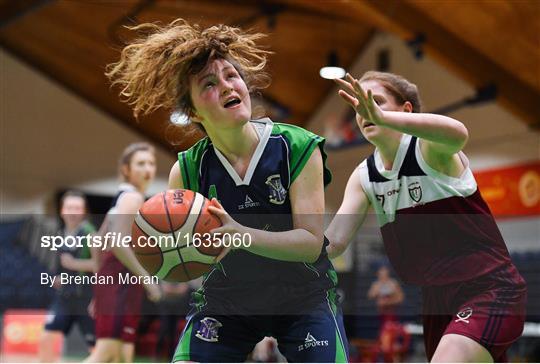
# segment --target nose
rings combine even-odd
[[[227,80],[223,80],[222,83],[222,91],[221,93],[222,95],[226,95],[232,92],[233,90],[232,84]]]

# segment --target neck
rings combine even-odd
[[[147,186],[138,186],[138,185],[128,181],[124,182],[124,183],[128,184],[132,186],[140,193],[144,195],[144,194],[146,190]]]
[[[215,147],[232,163],[236,162],[237,160],[251,157],[257,147],[259,138],[254,128],[249,121],[243,125],[236,128],[232,128],[220,129],[219,131],[211,130],[207,130],[208,135]]]
[[[80,223],[75,225],[70,224],[66,224],[65,227],[65,231],[69,233],[74,233],[77,229],[79,227]]]
[[[399,148],[401,138],[401,134],[397,135],[394,135],[386,137],[378,143],[376,145],[385,168],[385,169],[390,170],[392,169],[393,165],[397,152]]]

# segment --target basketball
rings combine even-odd
[[[135,218],[132,228],[132,247],[139,262],[149,273],[167,281],[176,282],[184,282],[197,278],[210,270],[215,258],[222,250],[217,241],[211,241],[209,231],[222,225],[220,220],[207,211],[212,202],[200,194],[189,190],[178,189],[165,191],[155,195],[143,204]]]

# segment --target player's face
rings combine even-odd
[[[249,92],[245,83],[238,72],[231,63],[223,59],[217,59],[210,62],[199,74],[192,77],[190,85],[191,91],[191,96],[196,115],[191,119],[196,122],[201,122],[207,130],[212,129],[235,127],[242,125],[249,121],[251,117],[251,102]]]
[[[383,267],[379,269],[378,274],[378,279],[383,280],[389,278],[389,270],[385,267]]]
[[[86,208],[85,201],[83,198],[76,196],[67,196],[63,201],[60,213],[61,217],[65,224],[69,228],[73,228],[79,225],[85,218],[86,212]]]
[[[134,153],[131,159],[128,167],[125,171],[127,181],[133,185],[141,191],[144,191],[154,179],[156,172],[156,163],[154,154],[149,151],[142,150]]]
[[[392,94],[379,82],[375,80],[368,80],[361,83],[361,87],[366,91],[371,90],[374,100],[381,109],[385,111],[403,111],[405,105],[399,105]],[[393,134],[398,133],[390,129],[375,125],[364,119],[357,114],[356,117],[357,123],[362,133],[367,140],[375,144],[382,138],[386,138]]]

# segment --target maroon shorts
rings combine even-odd
[[[144,289],[142,285],[124,284],[119,284],[116,280],[114,284],[99,284],[94,286],[95,313],[95,323],[96,339],[105,338],[112,338],[119,339],[125,342],[135,342],[136,336],[136,332],[140,317],[140,311],[144,293]]]
[[[427,359],[431,360],[443,335],[450,334],[458,334],[471,338],[487,349],[496,362],[506,361],[506,351],[521,335],[524,326],[527,295],[526,284],[513,265],[508,265],[496,271],[470,281],[441,286],[423,287],[423,315],[424,337]]]

